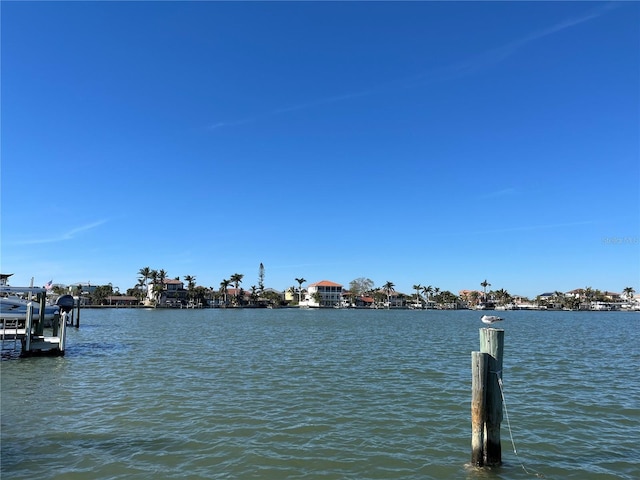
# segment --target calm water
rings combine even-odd
[[[557,479],[640,479],[640,313],[600,312],[505,312],[504,385],[507,411],[518,454],[514,454],[506,421],[502,424],[503,466],[488,471],[470,468],[471,351],[479,349],[479,312],[322,310],[83,310],[81,330],[70,329],[65,358],[5,359],[1,363],[1,479],[347,479],[535,479],[535,473]]]

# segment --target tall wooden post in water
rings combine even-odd
[[[501,464],[500,426],[502,419],[502,399],[501,386],[504,343],[504,330],[491,328],[481,328],[480,333],[480,352],[472,352],[472,464],[476,466],[496,466]]]
[[[44,333],[45,316],[46,300],[46,292],[42,291],[44,292],[38,294],[37,298],[39,305],[39,314],[38,321],[36,324],[35,335],[43,335]]]
[[[485,450],[484,441],[484,433],[486,413],[486,389],[488,366],[488,354],[479,352],[472,352],[472,393],[471,408],[472,430],[472,456],[471,461],[472,465],[479,467],[484,466],[484,454]]]
[[[80,311],[81,301],[81,297],[79,294],[77,302],[77,309],[76,322],[75,327],[78,328],[80,327]]]

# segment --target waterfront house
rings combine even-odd
[[[337,283],[326,280],[321,281],[310,285],[309,284],[305,302],[310,307],[339,307],[342,305],[343,295],[342,296],[343,286]]]
[[[184,284],[182,281],[175,279],[163,279],[162,289],[158,293],[153,282],[148,285],[146,303],[147,304],[152,304],[155,302],[155,306],[167,306],[174,307],[179,306],[186,301],[187,296],[187,292],[184,288]]]
[[[393,290],[388,293],[388,303],[385,298],[384,307],[387,308],[406,308],[406,301],[407,295]]]

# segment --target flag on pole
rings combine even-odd
[[[45,285],[44,288],[48,291],[52,289],[52,280],[48,281]]]

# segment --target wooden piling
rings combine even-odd
[[[484,464],[490,466],[496,466],[501,464],[500,426],[502,419],[502,400],[501,389],[498,379],[502,377],[503,354],[504,348],[504,330],[491,328],[480,328],[480,352],[488,354],[488,369],[486,387],[486,413],[484,447]]]
[[[26,317],[25,322],[25,333],[24,342],[22,348],[22,353],[29,352],[31,348],[31,333],[33,318],[33,303],[30,301],[27,305]]]
[[[54,313],[52,323],[52,336],[57,336],[59,331],[61,319],[61,314],[59,313]]]
[[[35,335],[43,335],[44,333],[45,318],[46,300],[46,293],[44,292],[39,294],[38,293],[39,307],[39,315],[38,320],[36,324]]]
[[[77,302],[77,309],[76,322],[75,327],[78,328],[80,327],[80,310],[81,298],[79,294]]]
[[[484,465],[485,448],[484,447],[484,435],[486,411],[486,389],[489,359],[488,353],[472,352],[472,396],[471,407],[472,429],[472,451],[471,462],[473,466],[480,467]]]

